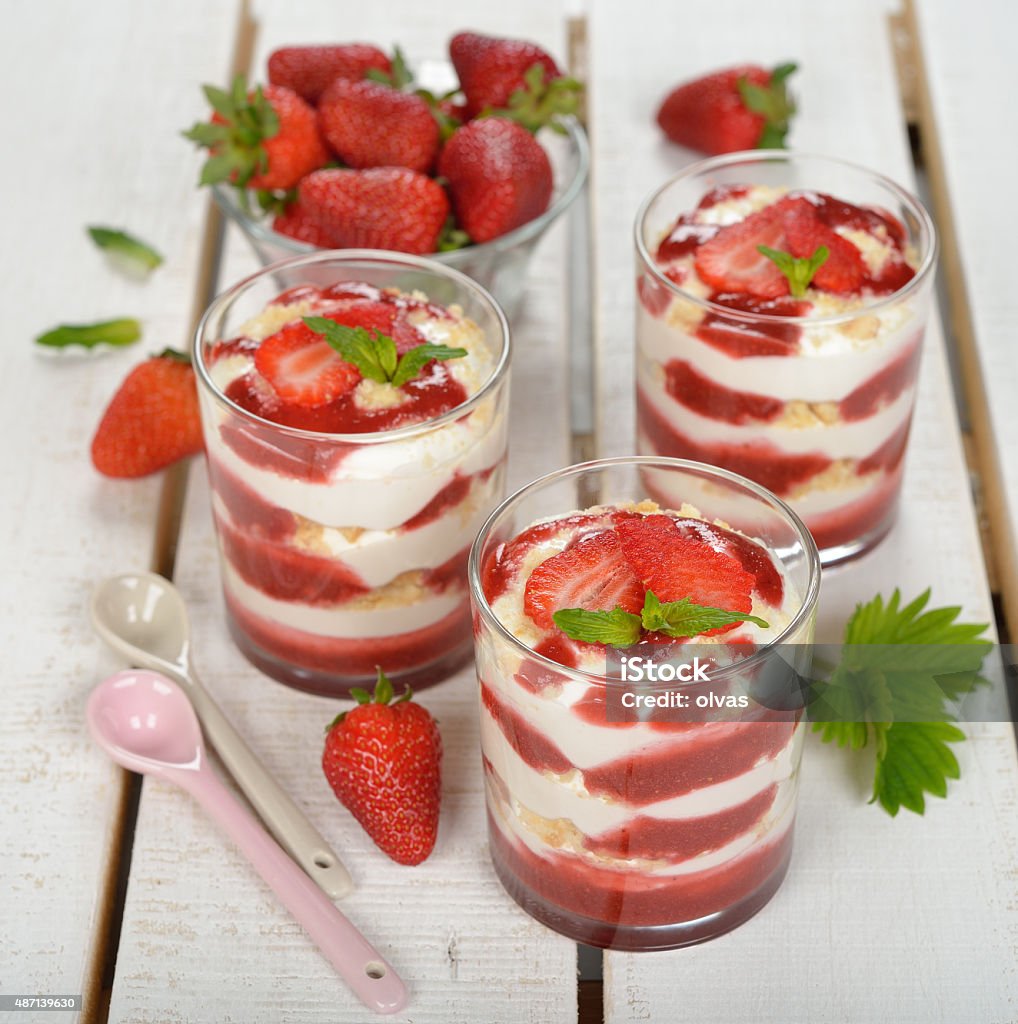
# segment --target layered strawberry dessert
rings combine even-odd
[[[379,664],[394,679],[425,683],[442,677],[469,655],[469,615],[465,576],[469,542],[501,493],[506,441],[503,379],[498,371],[501,339],[491,340],[457,305],[441,306],[423,295],[348,281],[330,287],[300,286],[285,291],[230,336],[205,347],[202,406],[214,515],[221,552],[224,590],[231,629],[243,652],[269,674],[303,688],[335,695],[374,677]]]
[[[795,713],[776,714],[753,702],[748,709],[681,714],[645,711],[624,720],[612,712],[608,654],[611,645],[635,652],[701,651],[724,670],[710,688],[720,706],[747,681],[739,672],[740,660],[776,640],[806,642],[811,624],[800,625],[803,602],[780,562],[765,545],[718,522],[709,522],[690,506],[669,512],[646,500],[638,504],[599,506],[540,521],[490,551],[480,568],[482,589],[492,616],[518,643],[507,643],[475,620],[477,668],[481,692],[481,728],[493,859],[505,887],[529,912],[558,930],[590,944],[631,949],[666,949],[709,938],[739,924],[758,910],[780,885],[790,854],[803,726]],[[703,683],[687,692],[704,695]]]
[[[792,504],[812,532],[826,562],[846,557],[878,540],[893,521],[912,413],[929,290],[913,286],[919,259],[901,220],[882,208],[856,205],[826,193],[758,185],[726,185],[714,188],[648,245],[650,262],[638,281],[637,388],[639,451],[702,461],[748,476]]]

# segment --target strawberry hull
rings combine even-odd
[[[227,301],[213,336],[199,350],[200,391],[212,503],[229,627],[245,656],[277,680],[318,693],[345,697],[353,686],[370,685],[380,665],[397,685],[434,683],[463,662],[470,651],[465,546],[502,493],[506,444],[504,323],[488,297],[456,278],[458,306],[442,307],[428,301],[426,287],[449,286],[446,275],[411,257],[323,256],[303,259],[240,285],[244,306],[233,311]],[[439,345],[461,355],[421,361],[403,385],[370,375],[324,338],[312,316],[323,318],[349,334],[360,330],[364,345],[394,344],[397,361],[422,344]],[[413,293],[386,287],[394,273]]]
[[[696,460],[746,475],[786,499],[815,534],[825,565],[852,558],[872,547],[892,525],[916,391],[923,335],[930,304],[936,240],[929,218],[916,201],[891,183],[844,163],[781,153],[770,159],[741,154],[704,162],[673,179],[646,202],[638,222],[637,385],[638,452]],[[791,296],[789,283],[773,261],[754,257],[757,243],[806,261],[823,245],[829,253],[803,291]]]
[[[807,660],[820,565],[813,542],[775,499],[742,480],[692,463],[608,460],[562,471],[508,499],[476,542],[471,571],[476,665],[480,692],[480,732],[486,781],[491,856],[508,893],[539,921],[582,942],[617,949],[668,949],[711,938],[740,924],[765,905],[786,872],[791,849],[804,725],[794,712],[775,711],[734,697],[752,685],[756,670],[739,663],[778,639]],[[624,716],[625,694],[663,693],[670,686],[618,679],[606,646],[569,637],[547,613],[557,607],[594,609],[630,594],[623,567],[664,601],[691,601],[750,613],[755,619],[681,640],[653,630],[624,651],[628,658],[692,660],[689,650],[711,665],[712,681],[687,688],[686,695],[731,699],[743,710],[696,711],[678,721],[649,709]],[[554,502],[542,489],[560,489],[565,500],[574,493],[647,493],[652,480],[670,495],[668,505],[645,500],[535,517]],[[755,524],[756,535],[742,533],[718,521],[715,506]],[[681,491],[698,505],[675,498]]]

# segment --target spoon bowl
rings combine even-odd
[[[106,680],[95,689],[89,698],[86,715],[93,738],[118,763],[132,771],[164,775],[167,767],[184,770],[197,768],[202,759],[202,737],[199,723],[190,703],[180,688],[153,673],[141,671],[121,673]]]
[[[91,619],[98,633],[113,648],[127,657],[137,659],[139,651],[181,672],[186,671],[190,634],[188,614],[182,595],[169,581],[154,573],[126,573],[106,578],[93,591],[90,606]]]

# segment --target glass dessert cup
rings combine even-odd
[[[554,172],[554,189],[549,207],[542,215],[506,234],[489,242],[431,255],[427,258],[466,274],[487,289],[510,317],[516,315],[524,295],[526,274],[533,252],[548,229],[569,207],[582,189],[589,167],[589,148],[584,130],[576,118],[563,118],[564,135],[545,128],[538,137],[548,152]],[[235,188],[217,184],[213,189],[215,200],[226,215],[241,229],[258,258],[265,265],[291,256],[322,251],[309,244],[274,231],[270,218],[242,208]]]
[[[856,557],[876,545],[895,520],[915,395],[922,338],[931,305],[937,242],[931,218],[915,198],[886,178],[841,160],[781,151],[757,151],[714,158],[692,165],[648,197],[636,217],[637,293],[636,353],[638,452],[693,459],[727,468],[757,481],[788,502],[811,528],[825,566]],[[915,272],[899,286],[891,273],[851,297],[807,292],[808,306],[785,299],[775,303],[746,303],[718,293],[682,267],[683,249],[696,253],[695,229],[674,229],[680,214],[699,215],[698,205],[712,191],[734,212],[709,214],[726,224],[745,216],[726,190],[748,185],[821,193],[853,205],[830,203],[831,217],[852,210],[857,220],[838,224],[858,241],[869,242],[858,225],[867,221],[903,231],[896,253],[884,228],[888,267],[904,258]],[[676,240],[670,249],[658,249],[665,238]]]
[[[441,680],[470,659],[470,641],[466,567],[469,545],[478,527],[503,494],[509,376],[509,334],[504,315],[489,295],[465,275],[422,258],[372,250],[345,250],[295,258],[274,265],[236,284],[212,303],[197,329],[194,356],[228,625],[241,652],[258,668],[287,685],[328,696],[348,696],[350,687],[370,685],[380,665],[396,683],[419,687]],[[240,403],[230,389],[247,379],[231,360],[250,360],[251,342],[320,309],[304,301],[279,314],[279,304],[257,321],[284,291],[287,305],[312,294],[320,302],[325,288],[351,302],[383,301],[423,319],[421,331],[441,330],[444,343],[455,346],[468,328],[480,369],[464,400],[443,412],[390,429],[342,433],[305,429],[263,417]]]
[[[780,886],[790,860],[804,724],[798,706],[783,699],[688,721],[620,713],[625,685],[607,647],[573,668],[545,641],[534,643],[533,623],[515,602],[532,538],[560,550],[563,544],[551,535],[579,511],[607,505],[615,513],[647,498],[689,517],[694,505],[703,519],[742,533],[742,547],[769,553],[772,637],[763,637],[711,676],[711,690],[733,692],[763,678],[765,661],[778,655],[799,677],[808,673],[820,571],[817,549],[806,527],[788,506],[755,483],[721,469],[675,459],[631,457],[579,464],[540,478],[506,499],[484,524],[471,551],[469,567],[491,857],[505,889],[529,914],[556,931],[593,946],[638,951],[663,950],[705,941],[737,927],[762,908]],[[682,651],[730,651],[746,637],[716,647],[683,642]],[[673,684],[654,684],[651,694],[675,688]],[[699,682],[686,692],[694,697],[705,692]],[[759,556],[751,563],[764,576]]]

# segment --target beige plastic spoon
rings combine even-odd
[[[165,578],[153,573],[126,573],[106,578],[92,592],[89,609],[92,624],[99,636],[134,666],[162,672],[180,684],[190,699],[210,744],[215,748],[225,766],[273,835],[323,891],[336,900],[349,894],[353,888],[351,876],[332,849],[257,758],[198,679],[190,659],[190,628],[186,605],[180,592]]]
[[[182,688],[160,674],[145,670],[119,672],[100,683],[88,698],[86,717],[93,738],[124,768],[158,776],[188,791],[224,830],[365,1005],[380,1014],[396,1013],[407,1004],[407,990],[400,977],[361,933],[310,880],[257,823],[248,810],[230,793],[209,766],[198,719]]]

